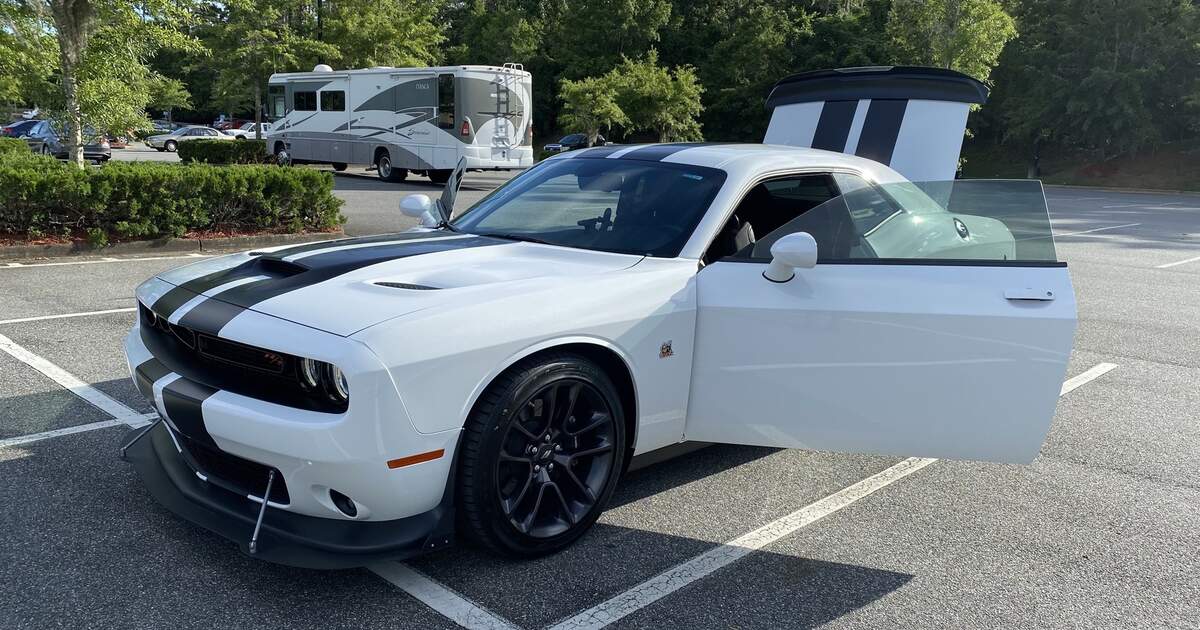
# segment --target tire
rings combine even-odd
[[[381,180],[389,182],[400,182],[405,180],[407,176],[407,170],[402,168],[397,168],[392,165],[390,156],[385,150],[377,156],[376,164],[377,174]]]
[[[276,143],[274,154],[276,164],[280,166],[290,166],[292,163],[292,158],[286,147],[283,143]]]
[[[170,140],[164,143],[164,150],[168,152],[176,152],[178,147],[177,142],[173,140]]]
[[[334,162],[332,165],[333,170],[340,172],[344,171],[348,168],[346,163],[340,163]]]
[[[156,151],[161,152],[165,152],[165,148],[154,147]]]
[[[610,378],[599,366],[581,356],[566,352],[545,355],[521,362],[497,378],[483,394],[466,423],[457,473],[458,530],[476,544],[502,555],[527,559],[552,553],[571,545],[593,525],[611,496],[624,464],[626,435],[620,397]]]
[[[433,183],[446,184],[453,172],[453,169],[441,169],[439,170],[432,170],[428,171],[428,177]]]
[[[51,156],[52,152],[47,144],[43,144],[40,150],[40,154],[44,156]]]

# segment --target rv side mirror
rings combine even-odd
[[[794,276],[794,268],[811,268],[816,265],[818,254],[818,247],[814,238],[808,232],[796,232],[782,237],[771,245],[772,260],[763,274],[766,279],[778,283],[789,282]]]
[[[400,208],[403,214],[407,216],[419,219],[423,227],[437,227],[440,222],[433,212],[433,202],[430,197],[424,194],[411,194],[404,197],[400,202]]]

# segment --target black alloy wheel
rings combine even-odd
[[[462,531],[479,544],[506,555],[532,557],[561,550],[586,532],[600,515],[624,466],[625,436],[623,412],[617,390],[602,369],[581,356],[563,353],[520,364],[495,381],[485,394],[467,424],[460,461],[459,492]]]

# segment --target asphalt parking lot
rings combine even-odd
[[[157,506],[116,452],[122,437],[152,411],[131,385],[119,343],[133,319],[133,286],[157,272],[190,261],[188,257],[77,258],[0,264],[0,628],[99,627],[130,628],[457,628],[777,628],[1200,627],[1200,222],[1200,196],[1053,188],[1048,190],[1060,258],[1069,262],[1080,309],[1075,349],[1053,427],[1039,458],[1029,466],[859,456],[715,445],[631,472],[595,529],[565,553],[530,562],[504,562],[463,545],[409,562],[332,573],[290,569],[249,559],[215,536],[181,521]],[[405,227],[395,207],[402,191],[438,190],[421,182],[392,185],[350,174],[336,180],[354,235]],[[471,174],[463,199],[485,195],[503,176]]]

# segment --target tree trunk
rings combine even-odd
[[[255,117],[255,140],[262,140],[262,110],[261,85],[258,80],[254,80]]]
[[[78,99],[78,78],[76,73],[86,48],[94,13],[89,0],[53,0],[50,4],[60,51],[60,61],[66,118],[67,152],[69,160],[82,168],[83,162],[82,115]]]

